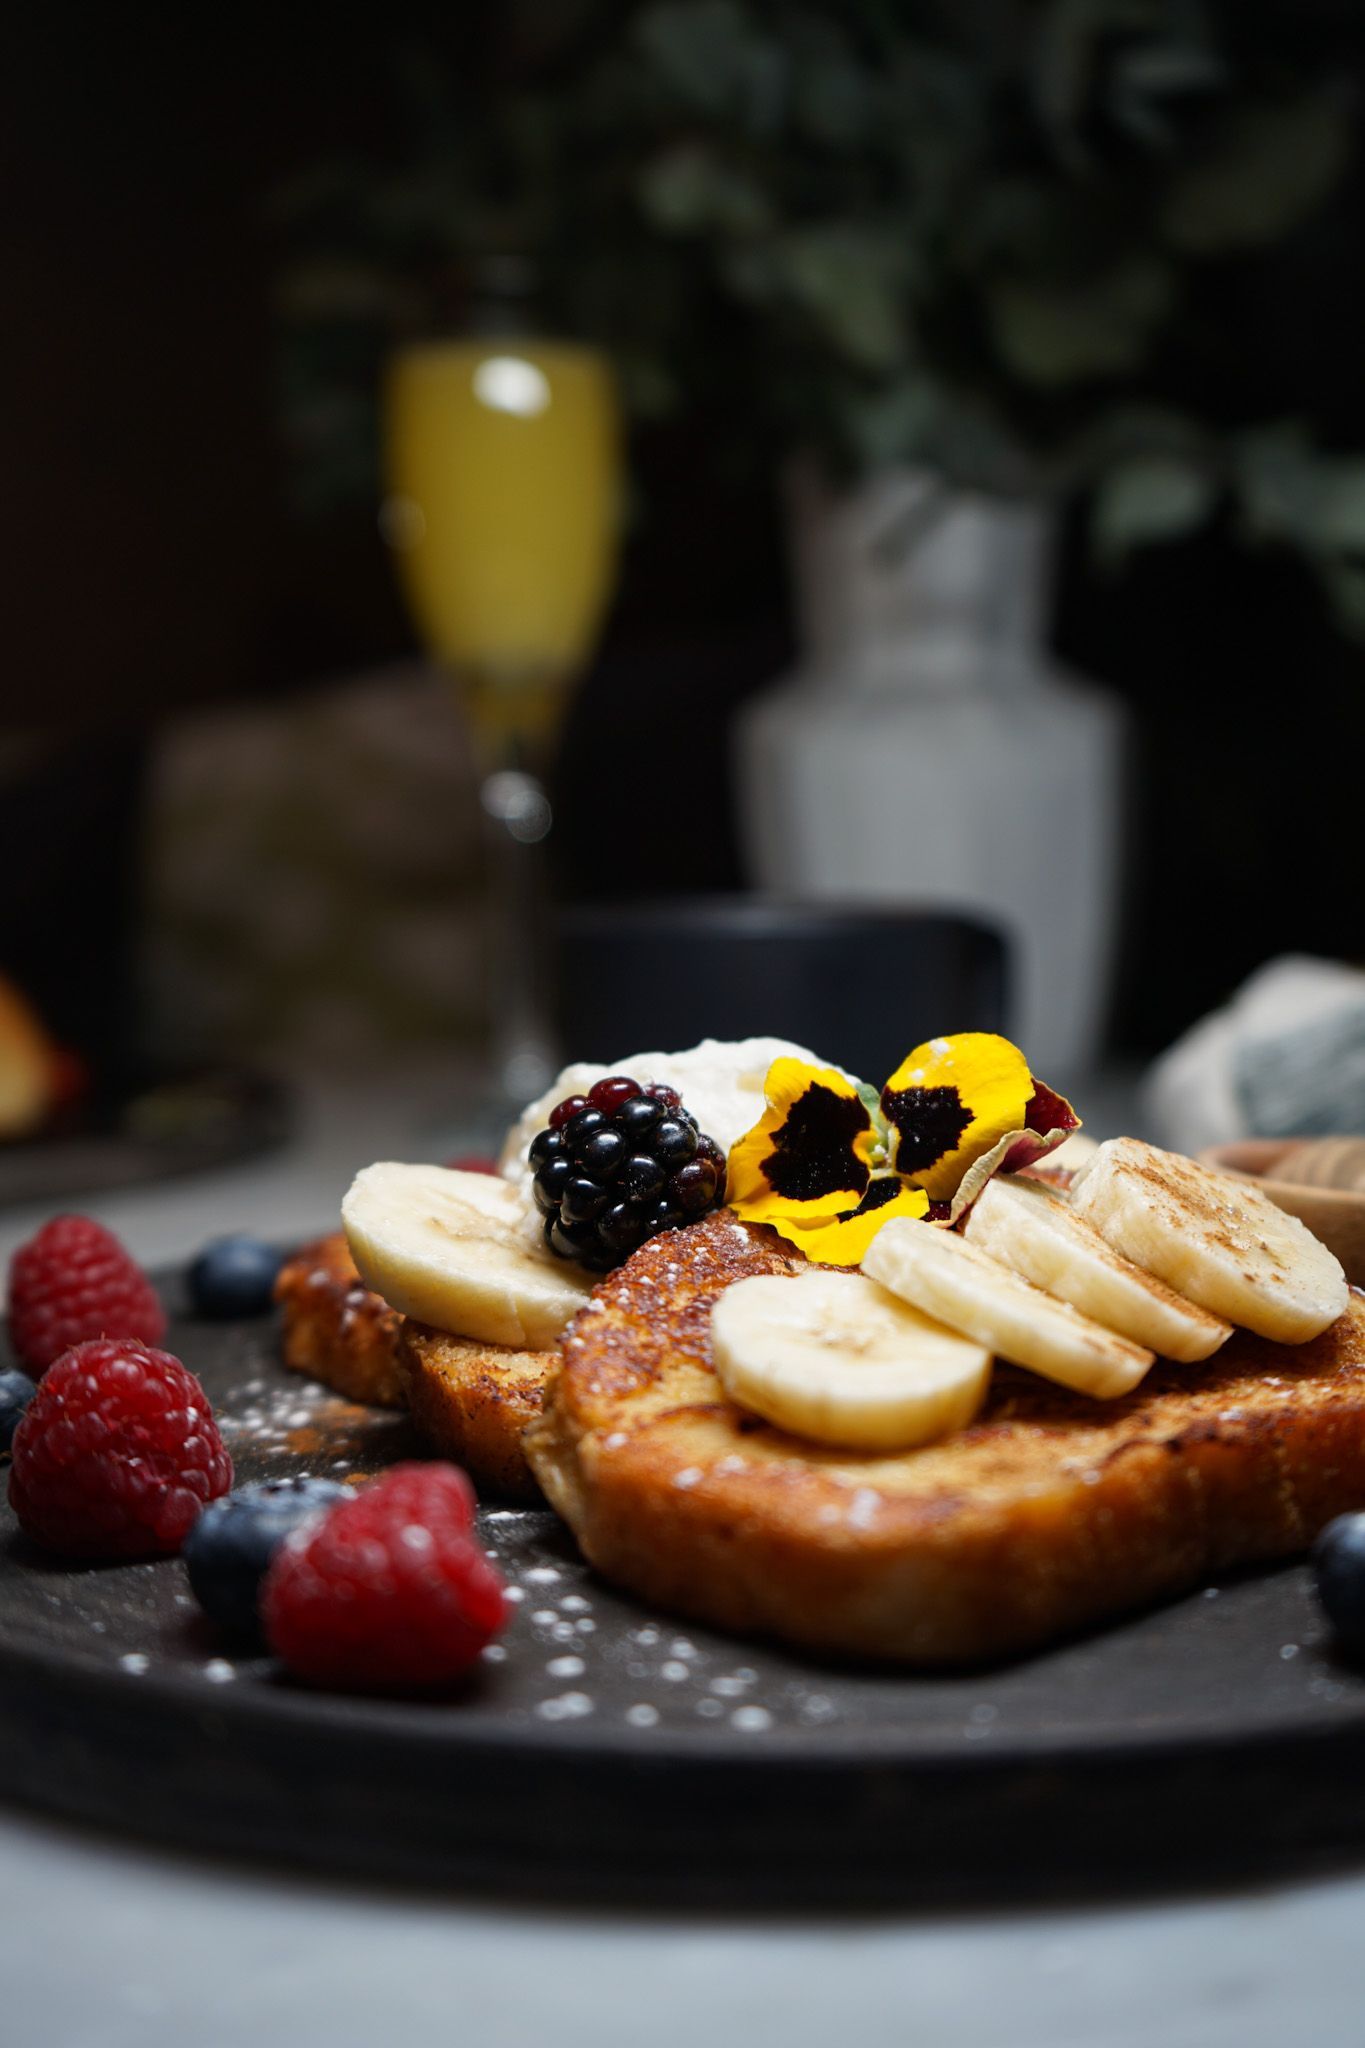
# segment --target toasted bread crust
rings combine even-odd
[[[1365,1505],[1365,1302],[1353,1295],[1347,1315],[1315,1342],[1289,1350],[1239,1332],[1207,1363],[1186,1367],[1159,1362],[1131,1396],[1101,1405],[1002,1365],[980,1420],[945,1443],[891,1458],[821,1449],[744,1414],[725,1398],[709,1360],[709,1309],[723,1287],[749,1274],[795,1272],[801,1261],[775,1236],[723,1214],[652,1241],[604,1283],[564,1337],[565,1364],[525,1442],[532,1467],[593,1565],[652,1601],[735,1631],[775,1635],[817,1651],[932,1666],[993,1660],[1194,1585],[1225,1566],[1300,1552],[1333,1514]]]
[[[282,1311],[282,1352],[286,1366],[321,1380],[352,1400],[376,1406],[403,1407],[405,1396],[396,1358],[400,1317],[376,1294],[367,1289],[354,1266],[343,1234],[339,1231],[302,1248],[279,1272],[274,1296]]]
[[[491,1492],[513,1501],[541,1503],[542,1491],[525,1458],[522,1431],[541,1414],[546,1387],[560,1365],[560,1351],[532,1352],[476,1343],[404,1318],[398,1344],[398,1361],[410,1410],[422,1434],[434,1448],[466,1467],[480,1492]]]

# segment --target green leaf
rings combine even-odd
[[[763,306],[781,293],[780,267],[775,260],[771,241],[759,238],[732,242],[719,252],[717,260],[718,272],[725,286],[737,299],[752,307]]]
[[[1299,425],[1287,421],[1244,434],[1234,449],[1234,472],[1239,491],[1244,529],[1253,540],[1288,540],[1299,546],[1305,545],[1314,526],[1319,489],[1317,459]]]
[[[1324,452],[1312,446],[1299,426],[1285,424],[1244,436],[1238,458],[1245,524],[1254,539],[1283,539],[1320,557],[1365,555],[1365,457]]]
[[[985,286],[997,347],[1006,364],[1025,381],[1041,387],[1055,387],[1083,380],[1120,376],[1140,366],[1152,335],[1170,308],[1174,289],[1169,271],[1158,263],[1136,258],[1085,284],[1034,282],[1018,277],[995,279]]]
[[[845,411],[844,434],[861,470],[874,470],[908,458],[920,452],[937,409],[936,394],[928,378],[913,367],[905,374],[868,392],[852,391]]]
[[[880,1091],[875,1085],[855,1080],[856,1092],[877,1128],[884,1130],[885,1126],[880,1107]]]
[[[815,141],[833,147],[866,148],[874,111],[876,80],[869,63],[855,57],[837,23],[810,15],[793,19],[784,39],[792,62],[791,101],[795,124]]]
[[[912,359],[897,376],[871,389],[849,386],[836,414],[845,448],[864,473],[894,461],[911,460],[937,472],[951,483],[1005,497],[1046,492],[1051,482],[1045,464],[1033,454],[1004,417],[989,407],[979,392],[967,392],[939,380],[927,363]]]
[[[645,9],[635,28],[636,46],[670,92],[685,106],[714,118],[737,104],[751,106],[769,84],[769,53],[744,9],[730,0],[671,0]]]
[[[967,486],[1006,497],[1045,493],[1051,485],[1045,456],[1022,440],[1000,408],[992,406],[982,394],[945,387],[940,390],[938,411],[925,438],[926,452],[947,476]]]
[[[894,368],[903,358],[909,345],[903,298],[908,265],[906,250],[889,237],[864,231],[853,225],[829,224],[784,235],[775,252],[790,296],[811,316],[845,360],[874,372]]]
[[[1318,512],[1317,531],[1324,546],[1343,554],[1365,556],[1365,459],[1335,458],[1327,465]]]
[[[1137,44],[1118,53],[1111,67],[1106,97],[1111,120],[1139,144],[1156,152],[1173,152],[1180,134],[1178,123],[1188,101],[1206,99],[1226,83],[1226,65],[1213,51],[1197,43],[1153,42]]]
[[[1101,482],[1092,509],[1092,536],[1099,556],[1112,565],[1136,547],[1181,539],[1208,520],[1218,496],[1218,484],[1211,472],[1170,456],[1152,456],[1130,460],[1113,469]]]
[[[1350,109],[1340,94],[1322,90],[1282,104],[1235,107],[1225,115],[1209,152],[1173,178],[1163,211],[1164,232],[1173,245],[1193,255],[1209,255],[1261,245],[1278,239],[1314,210],[1336,184],[1350,157],[1353,139]]]
[[[673,235],[700,234],[713,230],[723,235],[754,235],[770,225],[771,212],[767,195],[741,172],[703,144],[685,144],[663,153],[645,166],[637,187],[643,211],[655,226]]]

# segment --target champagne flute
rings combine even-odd
[[[614,576],[619,517],[620,434],[610,369],[598,351],[562,342],[506,335],[418,344],[402,349],[390,363],[384,402],[387,486],[382,522],[417,629],[448,670],[469,717],[475,742],[489,869],[488,963],[494,1076],[501,1095],[518,1106],[547,1086],[557,1065],[547,992],[547,841],[554,819],[543,779],[569,693],[595,642]]]

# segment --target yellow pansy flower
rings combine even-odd
[[[747,1220],[776,1223],[780,1219],[813,1223],[858,1206],[871,1178],[873,1153],[882,1143],[871,1113],[853,1081],[836,1069],[814,1067],[791,1056],[774,1061],[765,1079],[765,1112],[757,1125],[732,1148],[728,1159],[727,1200]]]
[[[916,1220],[926,1217],[930,1201],[922,1189],[909,1187],[895,1174],[886,1173],[874,1176],[857,1205],[826,1220],[798,1225],[789,1218],[775,1223],[775,1227],[813,1262],[843,1266],[858,1266],[874,1236],[892,1216],[907,1216]]]
[[[897,1172],[938,1200],[951,1200],[968,1168],[1009,1132],[1022,1131],[1035,1084],[1023,1055],[1010,1041],[991,1033],[968,1033],[936,1038],[914,1049],[894,1072],[881,1093],[880,1106],[891,1135],[891,1161]]]
[[[907,1188],[896,1175],[873,1168],[884,1161],[884,1139],[872,1112],[855,1083],[836,1069],[818,1068],[788,1056],[774,1062],[765,1079],[766,1111],[756,1126],[731,1149],[727,1182],[727,1202],[746,1220],[770,1224],[817,1263],[857,1265],[872,1237],[892,1213],[923,1217],[929,1201],[922,1191]]]
[[[857,1265],[878,1229],[894,1214],[953,1224],[996,1170],[1020,1171],[1057,1145],[1081,1123],[1069,1104],[1031,1076],[1023,1055],[1008,1041],[993,1034],[971,1033],[931,1040],[904,1059],[877,1099],[837,1069],[817,1067],[789,1056],[773,1063],[765,1080],[765,1114],[728,1155],[727,1201],[744,1220],[769,1224],[818,1264]]]

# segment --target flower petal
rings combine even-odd
[[[898,1172],[937,1200],[953,1198],[965,1172],[1007,1133],[1023,1131],[1035,1085],[1022,1052],[996,1034],[968,1033],[933,1039],[910,1053],[883,1088],[880,1105],[893,1136],[892,1162]]]
[[[1068,1101],[1042,1083],[1034,1081],[1035,1093],[1029,1104],[1024,1128],[1004,1134],[991,1148],[972,1163],[963,1176],[951,1200],[948,1220],[954,1224],[976,1198],[995,1172],[1016,1173],[1036,1163],[1081,1128],[1081,1119]]]
[[[758,1124],[732,1147],[728,1161],[727,1200],[747,1220],[771,1223],[780,1228],[784,1219],[829,1219],[856,1206],[869,1186],[871,1153],[878,1137],[872,1117],[855,1084],[837,1070],[816,1067],[788,1056],[774,1062],[765,1080],[766,1111]]]
[[[922,1189],[910,1187],[895,1174],[884,1174],[874,1177],[856,1207],[828,1219],[807,1224],[790,1218],[775,1223],[775,1227],[813,1262],[841,1266],[858,1266],[876,1233],[892,1216],[925,1217],[930,1202]]]

